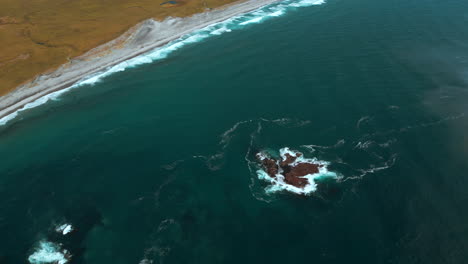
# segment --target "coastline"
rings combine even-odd
[[[142,21],[114,40],[97,47],[61,66],[54,71],[38,76],[32,81],[17,88],[8,94],[0,97],[0,125],[4,125],[17,116],[18,112],[32,107],[26,107],[43,98],[47,101],[46,96],[55,92],[66,91],[82,81],[87,77],[91,77],[122,63],[154,50],[195,31],[226,21],[234,17],[251,12],[281,0],[248,0],[235,2],[224,6],[188,17],[182,18],[175,18],[169,17],[162,21],[157,21],[150,19]],[[323,0],[308,0],[313,4],[322,4]],[[38,105],[44,103],[39,101]]]

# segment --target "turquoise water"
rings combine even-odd
[[[438,1],[427,0],[413,1],[331,0],[321,5],[282,8],[283,14],[249,24],[239,24],[262,16],[240,17],[237,24],[228,24],[226,32],[195,39],[171,51],[166,57],[108,76],[93,84],[85,84],[43,105],[20,113],[16,118],[0,128],[0,263],[27,263],[42,253],[50,258],[54,248],[48,242],[72,254],[71,263],[464,263],[468,256],[467,167],[468,142],[466,138],[468,101],[468,2],[460,0]],[[284,146],[302,152],[307,157],[329,162],[329,169],[340,177],[321,182],[314,193],[305,197],[284,191],[268,193],[269,183],[258,178],[254,153],[262,150],[277,151]],[[64,235],[54,229],[63,224],[71,224],[74,230]]]

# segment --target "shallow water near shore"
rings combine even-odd
[[[279,17],[290,11],[298,8],[324,4],[325,0],[284,0],[280,1],[268,1],[269,5],[264,2],[259,2],[254,6],[264,6],[259,8],[244,12],[222,21],[213,23],[205,27],[193,31],[150,51],[116,64],[98,72],[83,77],[73,84],[68,87],[46,94],[21,106],[5,115],[0,110],[0,126],[6,125],[16,119],[21,118],[23,114],[52,100],[59,100],[62,95],[72,90],[83,86],[96,84],[108,76],[142,65],[165,59],[172,53],[183,47],[191,44],[200,42],[214,35],[218,35],[247,27],[251,24],[261,23],[275,17]],[[174,22],[174,18],[168,18],[167,22],[167,26],[178,26]],[[57,72],[58,76],[62,75],[62,72]],[[217,16],[211,15],[211,20]],[[78,70],[83,70],[77,65]],[[36,86],[41,84],[35,84]]]
[[[467,96],[468,30],[467,3],[461,0],[441,1],[357,1],[331,0],[324,4],[290,10],[281,16],[207,38],[174,51],[166,58],[110,75],[96,83],[71,90],[58,99],[26,112],[0,129],[0,263],[23,263],[55,249],[54,259],[70,258],[69,263],[305,263],[463,263],[468,256],[467,212],[463,209],[468,199],[467,184]],[[270,184],[258,177],[255,153],[286,148],[303,153],[305,158],[324,161],[338,177],[319,182],[314,193],[303,197],[289,192],[268,192]]]

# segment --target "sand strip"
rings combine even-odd
[[[50,73],[42,75],[38,77],[30,83],[23,85],[6,95],[0,97],[0,119],[20,109],[27,104],[53,92],[67,88],[80,81],[85,77],[98,73],[110,67],[155,49],[194,31],[228,19],[234,16],[249,12],[280,0],[249,0],[232,4],[216,9],[184,18],[168,18],[161,22],[150,19],[144,21],[138,24],[116,39],[94,49],[62,66],[58,69]]]

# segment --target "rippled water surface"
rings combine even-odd
[[[0,129],[0,263],[160,263],[465,263],[468,256],[468,163],[467,118],[468,100],[468,2],[460,0],[437,1],[429,0],[412,1],[331,0],[319,5],[308,1],[284,2],[195,33],[145,57],[130,67],[119,68],[102,78],[92,79],[44,104],[20,113]],[[276,155],[285,147],[303,153],[305,159],[316,159],[324,163],[334,176],[318,183],[316,190],[305,196],[272,187],[258,172],[260,168],[254,154],[263,151]]]

